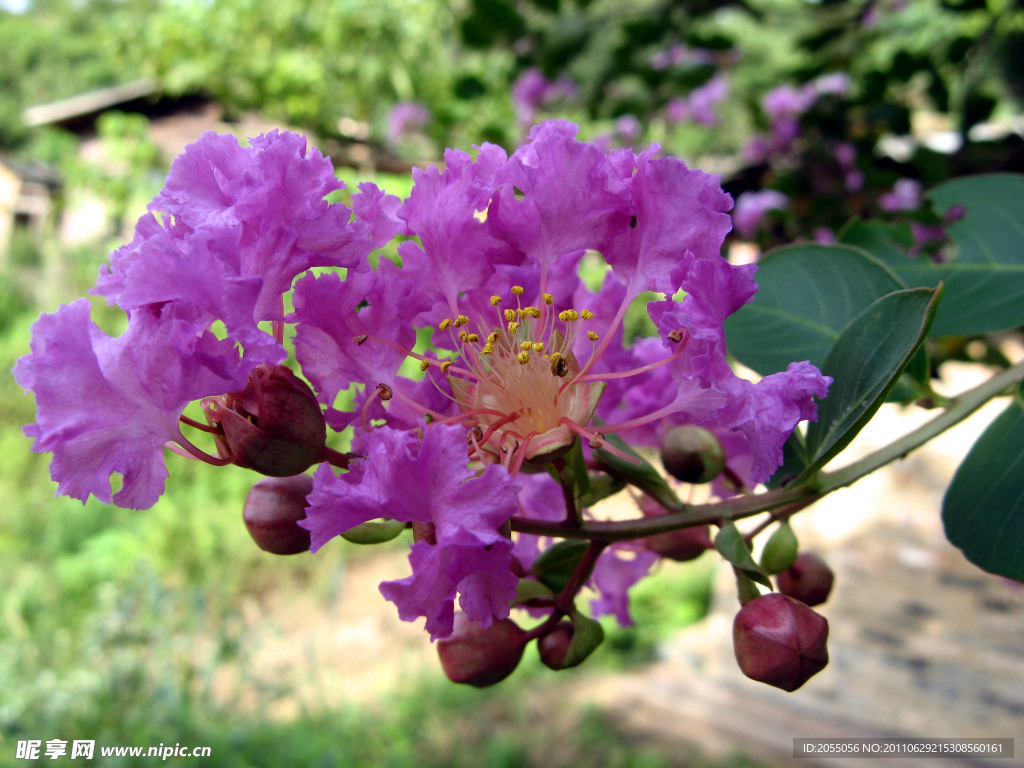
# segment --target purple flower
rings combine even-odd
[[[270,134],[241,149],[233,138],[206,135],[175,162],[165,186],[139,224],[133,241],[113,254],[95,289],[129,313],[128,332],[113,339],[92,326],[85,301],[38,321],[31,354],[17,363],[17,380],[38,396],[38,423],[27,428],[38,449],[54,451],[53,475],[64,493],[108,499],[110,474],[125,475],[114,503],[148,507],[164,487],[163,446],[169,440],[198,455],[179,430],[189,401],[256,403],[243,425],[259,442],[261,381],[252,371],[285,361],[285,329],[294,325],[295,362],[310,383],[329,427],[351,431],[352,455],[322,449],[306,519],[314,550],[358,525],[384,516],[408,523],[417,531],[409,576],[380,586],[405,620],[423,617],[433,639],[451,633],[455,602],[482,627],[507,617],[519,575],[529,568],[544,541],[509,538],[510,517],[555,520],[564,496],[553,480],[532,478],[578,441],[622,454],[603,434],[620,433],[634,445],[654,445],[672,424],[699,423],[720,435],[733,475],[752,485],[767,479],[781,461],[781,446],[799,420],[812,418],[831,381],[806,362],[752,383],[735,375],[727,359],[723,321],[755,295],[754,266],[732,266],[720,255],[733,207],[718,178],[657,155],[658,147],[605,151],[578,139],[576,125],[555,121],[538,125],[512,154],[486,143],[473,156],[449,149],[443,169],[414,170],[414,187],[404,202],[362,184],[351,209],[323,198],[338,187],[328,161],[291,134]],[[592,581],[601,595],[596,608],[628,621],[626,591],[650,566],[652,555],[617,546],[600,557]],[[659,336],[638,341],[624,338],[624,319],[633,300],[648,290],[666,296],[647,305]],[[579,266],[602,258],[606,276],[597,294],[582,283]],[[520,84],[523,98],[540,104],[551,91],[536,77]],[[295,311],[284,314],[286,292]],[[244,397],[219,397],[244,388]]]
[[[364,434],[356,448],[365,458],[353,464],[345,475],[337,477],[326,463],[316,473],[306,518],[299,524],[311,531],[313,552],[331,538],[378,517],[430,525],[433,541],[417,541],[409,557],[414,572],[406,579],[381,585],[382,593],[398,606],[400,617],[409,621],[423,615],[433,640],[451,634],[456,593],[461,592],[461,607],[471,619],[485,627],[508,616],[517,581],[511,570],[513,544],[497,530],[516,510],[517,482],[502,468],[492,464],[479,475],[467,466],[465,429],[455,426],[437,425],[423,431],[422,440],[412,431],[383,427]]]
[[[891,191],[883,194],[879,198],[879,204],[883,211],[892,212],[914,210],[920,207],[922,203],[922,184],[915,179],[905,178],[897,181]]]
[[[423,105],[417,102],[400,102],[392,107],[388,116],[388,137],[391,142],[398,142],[412,134],[420,133],[431,121],[432,116],[429,110]]]
[[[666,104],[664,112],[665,118],[669,123],[677,123],[694,122],[700,125],[712,127],[718,124],[718,117],[714,107],[727,97],[729,90],[728,81],[724,74],[718,72],[713,78],[703,85],[696,88],[684,99],[678,97],[671,100]]]
[[[765,190],[744,192],[737,199],[735,208],[732,215],[734,225],[738,234],[743,238],[749,240],[754,238],[762,225],[768,212],[775,210],[784,210],[789,204],[789,198],[776,190],[766,189]]]
[[[89,301],[81,299],[51,315],[43,315],[33,327],[32,353],[20,359],[13,372],[20,385],[35,392],[38,412],[37,423],[26,426],[25,434],[35,438],[34,451],[54,453],[50,476],[58,483],[58,492],[85,502],[90,494],[123,507],[141,509],[151,507],[162,493],[167,472],[163,457],[164,443],[181,439],[178,418],[188,402],[235,387],[235,382],[226,375],[236,354],[230,341],[219,341],[210,333],[181,333],[181,327],[192,327],[192,320],[171,303],[156,309],[142,309],[132,313],[128,329],[122,337],[109,337],[91,321]],[[122,488],[111,498],[110,477],[116,473],[123,476]]]
[[[511,92],[519,123],[523,128],[534,124],[539,109],[556,102],[575,98],[578,88],[568,77],[561,77],[554,81],[547,79],[539,69],[531,68],[521,73],[512,86]]]

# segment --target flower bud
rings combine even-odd
[[[734,650],[740,669],[747,677],[791,692],[797,689],[828,664],[827,646],[828,624],[826,619],[801,602],[781,594],[771,593],[759,597],[747,603],[736,615],[733,630]]]
[[[651,536],[644,540],[646,548],[665,558],[676,561],[683,562],[695,559],[708,549],[713,547],[709,526],[705,525],[677,530]]]
[[[565,661],[573,638],[574,630],[572,622],[562,621],[555,626],[553,630],[538,641],[538,648],[541,661],[552,670],[560,670],[566,667]]]
[[[326,424],[318,402],[310,387],[284,366],[260,365],[250,375],[248,385],[244,390],[207,400],[204,404],[208,419],[222,429],[217,439],[219,453],[234,463],[269,476],[280,477],[298,475],[321,460],[326,441]]]
[[[486,687],[497,683],[509,676],[517,667],[522,657],[528,639],[527,634],[509,619],[495,622],[485,629],[478,624],[469,620],[463,612],[455,614],[453,634],[448,638],[438,641],[437,650],[444,672],[451,681],[479,687]]]
[[[833,572],[821,558],[814,554],[805,552],[800,554],[790,568],[778,575],[777,582],[779,591],[810,606],[816,606],[825,602],[830,594],[834,578]]]
[[[682,425],[669,429],[662,440],[661,459],[666,472],[682,482],[694,484],[706,483],[716,478],[725,469],[726,457],[722,444],[714,433],[702,427],[694,425]]]
[[[243,510],[243,520],[250,534],[259,547],[274,554],[285,555],[309,551],[312,534],[296,523],[305,517],[306,498],[313,488],[313,478],[305,474],[281,478],[271,477],[263,478],[254,485],[247,496]]]
[[[698,557],[706,550],[713,547],[709,525],[681,529],[653,535],[642,540],[645,547],[665,558],[682,562],[692,560]],[[645,517],[658,517],[666,515],[668,511],[650,496],[644,495],[638,499],[638,505]]]

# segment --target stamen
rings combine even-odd
[[[550,306],[554,303],[554,299],[552,295],[548,293],[543,293],[543,300],[546,306]]]
[[[426,372],[430,367],[432,363],[428,360],[424,360],[419,363],[419,367],[421,372]]]
[[[503,314],[506,321],[510,322],[515,320],[517,316],[516,311],[512,309],[506,309]]]
[[[438,327],[442,331],[447,330],[452,324],[452,320],[448,318],[442,320]]]
[[[592,331],[588,331],[587,334],[588,339],[592,341],[596,341],[599,339],[599,335],[596,332]]]
[[[447,374],[448,369],[452,366],[452,361],[449,360],[442,363],[440,367],[443,374]]]
[[[368,335],[364,334],[361,334],[354,337],[352,341],[358,346],[363,345],[368,339]]]
[[[456,318],[454,322],[454,327],[459,327],[469,324],[470,320],[467,316],[459,314]]]
[[[496,306],[501,303],[502,299],[499,295],[492,295],[490,298],[490,302],[492,306]]]
[[[529,355],[526,351],[522,351],[517,355],[517,359],[520,365],[524,365],[528,363],[530,358],[529,359]]]
[[[595,316],[594,313],[587,309],[583,309],[580,313],[580,317],[584,320],[590,320]]]
[[[520,296],[524,294],[524,289],[522,286],[514,285],[511,289],[512,293],[517,296]]]

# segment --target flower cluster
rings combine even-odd
[[[754,266],[731,266],[720,254],[733,203],[716,178],[649,149],[605,152],[577,139],[575,125],[557,121],[539,125],[515,153],[485,143],[474,156],[449,149],[443,167],[414,171],[414,188],[404,201],[363,183],[348,206],[324,198],[340,187],[329,162],[293,133],[267,133],[241,148],[233,137],[206,134],[179,156],[131,242],[111,255],[94,290],[127,313],[128,330],[113,338],[96,327],[84,298],[37,321],[30,353],[15,368],[16,379],[37,396],[38,422],[26,428],[38,451],[53,451],[52,474],[62,494],[111,500],[111,475],[123,475],[114,504],[145,509],[164,490],[164,444],[215,463],[235,462],[269,474],[298,474],[317,464],[304,520],[314,552],[334,537],[381,517],[404,522],[415,532],[409,576],[380,586],[406,621],[424,617],[432,638],[446,638],[455,627],[455,604],[483,630],[508,618],[518,587],[552,540],[510,532],[510,520],[566,521],[565,455],[582,443],[584,465],[598,449],[631,461],[613,434],[636,446],[657,446],[669,428],[696,424],[717,436],[724,450],[728,481],[714,486],[723,497],[765,482],[782,462],[782,445],[799,421],[812,418],[831,381],[806,361],[754,383],[737,376],[728,364],[723,321],[755,295]],[[595,549],[586,578],[600,595],[591,608],[629,621],[626,591],[658,557],[635,543]],[[658,335],[634,339],[625,332],[627,311],[643,300]],[[214,433],[220,457],[206,456],[187,439],[181,425]],[[319,414],[333,432],[351,432],[351,453],[342,455],[325,444]],[[285,331],[291,327],[301,380],[286,367]],[[531,606],[558,618],[569,612],[564,602],[539,600]],[[208,418],[205,425],[182,415],[187,404],[199,400]]]

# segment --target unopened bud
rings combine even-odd
[[[810,606],[820,605],[828,599],[834,580],[833,572],[821,558],[811,552],[800,553],[790,568],[778,575],[777,580],[779,591]]]
[[[653,535],[642,540],[645,547],[663,557],[671,560],[683,562],[695,559],[708,549],[713,547],[708,525],[685,528]],[[666,515],[668,511],[649,495],[639,497],[638,504],[645,517],[658,517]]]
[[[565,661],[572,642],[574,631],[572,623],[567,621],[562,621],[555,626],[553,630],[538,641],[538,648],[541,661],[551,669],[560,670],[566,667]]]
[[[661,457],[664,468],[670,475],[683,482],[694,484],[706,483],[716,478],[725,469],[726,457],[724,449],[718,437],[711,431],[695,425],[683,425],[669,429],[662,440]]]
[[[319,405],[310,387],[284,366],[261,365],[250,374],[248,386],[244,390],[209,400],[205,406],[208,419],[222,429],[217,437],[218,449],[222,456],[237,465],[248,468],[269,476],[280,477],[298,475],[322,459],[326,438],[326,425]]]
[[[805,682],[824,668],[828,662],[827,646],[828,626],[827,620],[799,601],[777,593],[770,593],[759,597],[747,603],[736,615],[733,630],[734,650],[740,669],[747,677],[791,692],[802,686]]]
[[[286,555],[309,551],[312,534],[299,526],[297,522],[305,517],[306,498],[313,488],[313,478],[305,474],[282,478],[272,477],[263,478],[252,487],[246,499],[243,510],[243,521],[253,540],[264,550],[275,554]]]
[[[708,549],[713,547],[709,526],[705,525],[677,530],[651,536],[644,540],[646,548],[665,558],[676,561],[683,562],[695,559]]]
[[[469,620],[463,612],[455,614],[453,634],[448,638],[437,642],[437,648],[442,667],[448,678],[454,682],[480,687],[486,687],[497,683],[509,676],[517,667],[522,657],[528,639],[527,634],[509,619],[495,622],[485,629],[478,624]]]

